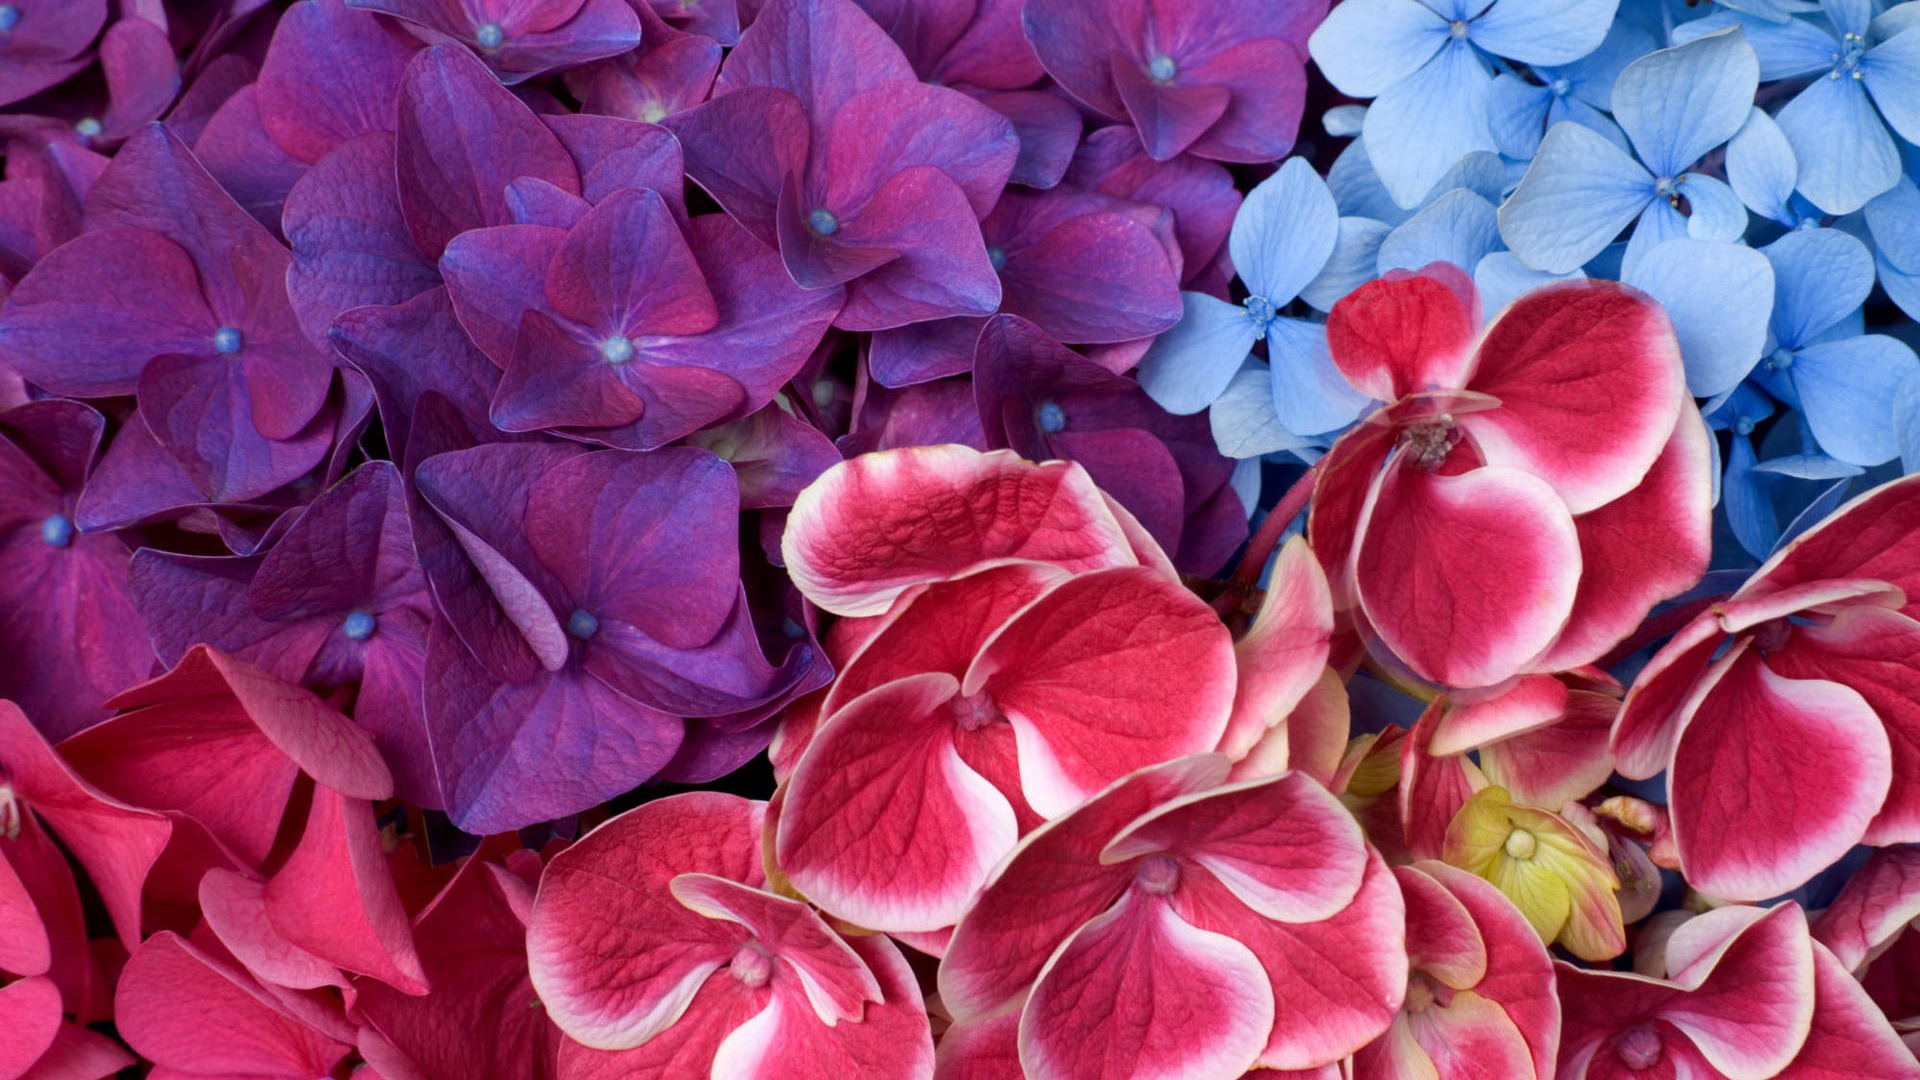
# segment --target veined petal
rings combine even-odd
[[[1695,397],[1712,397],[1731,391],[1753,369],[1763,351],[1774,290],[1774,269],[1763,254],[1741,244],[1688,239],[1663,242],[1642,256],[1625,280],[1660,303],[1671,320],[1685,366],[1687,389]]]
[[[1229,252],[1240,277],[1254,295],[1263,297],[1276,307],[1284,306],[1318,275],[1333,251],[1338,237],[1338,210],[1325,183],[1304,158],[1293,158],[1246,195],[1229,236]]]
[[[1514,254],[1532,268],[1561,274],[1578,268],[1599,253],[1626,227],[1634,222],[1655,196],[1653,177],[1645,168],[1601,135],[1577,123],[1561,122],[1549,129],[1520,184],[1498,213],[1501,235]]]
[[[1245,309],[1203,293],[1183,292],[1181,320],[1156,339],[1140,362],[1137,377],[1149,396],[1170,412],[1183,416],[1200,411],[1219,398],[1259,338],[1259,329]]]
[[[1869,334],[1840,340],[1809,345],[1795,353],[1791,375],[1804,416],[1821,448],[1839,460],[1862,466],[1875,466],[1896,457],[1899,452],[1892,401],[1906,377],[1920,370],[1920,362],[1907,344],[1886,335]]]
[[[1309,52],[1324,74],[1343,93],[1357,97],[1377,97],[1427,63],[1447,42],[1448,22],[1419,0],[1359,0],[1335,5],[1309,39]]]
[[[1453,165],[1472,151],[1492,151],[1496,148],[1487,126],[1484,100],[1493,77],[1485,62],[1466,40],[1447,41],[1436,56],[1416,71],[1383,90],[1368,109],[1362,137],[1381,182],[1400,208],[1418,206]]]
[[[1612,89],[1612,111],[1641,158],[1655,177],[1675,177],[1710,150],[1732,138],[1746,122],[1759,81],[1759,61],[1743,34],[1729,29],[1649,54],[1624,68]]]
[[[1619,0],[1553,0],[1531,3],[1497,2],[1470,22],[1470,40],[1489,52],[1533,65],[1563,65],[1579,60],[1598,48],[1613,24]]]
[[[1817,77],[1774,117],[1799,162],[1798,190],[1826,213],[1839,215],[1853,212],[1896,184],[1902,171],[1897,147],[1858,80],[1844,77]]]
[[[1337,303],[1327,322],[1327,339],[1335,363],[1351,385],[1372,398],[1390,402],[1428,389],[1462,389],[1468,374],[1469,351],[1476,329],[1471,281],[1457,268],[1439,264],[1422,274],[1389,277],[1361,286]]]

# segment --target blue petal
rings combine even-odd
[[[1804,14],[1820,11],[1820,4],[1814,0],[1719,0],[1726,8],[1750,14],[1773,23],[1785,23],[1795,14]]]
[[[1549,114],[1550,124],[1565,121],[1579,123],[1604,136],[1624,153],[1631,155],[1633,151],[1632,145],[1624,133],[1610,117],[1587,103],[1569,97],[1556,100]]]
[[[1773,477],[1754,471],[1755,455],[1749,438],[1736,436],[1732,441],[1722,484],[1723,503],[1731,529],[1742,548],[1757,559],[1765,559],[1780,538],[1781,527],[1772,500]]]
[[[1532,64],[1569,64],[1598,49],[1614,20],[1619,0],[1498,0],[1469,26],[1470,40],[1494,54]]]
[[[1327,172],[1327,184],[1343,217],[1367,218],[1396,225],[1408,217],[1411,213],[1398,207],[1383,186],[1366,152],[1363,139],[1355,138],[1340,154]]]
[[[1603,111],[1610,111],[1612,89],[1624,67],[1659,47],[1656,38],[1646,30],[1623,18],[1617,20],[1600,47],[1586,57],[1567,67],[1540,69],[1540,75],[1550,81],[1556,78],[1567,78],[1571,97]]]
[[[1847,463],[1823,453],[1810,453],[1784,456],[1767,460],[1754,466],[1756,472],[1807,480],[1831,480],[1861,475],[1864,471],[1861,467]]]
[[[1417,270],[1433,262],[1447,262],[1471,273],[1483,258],[1499,246],[1497,211],[1491,202],[1466,189],[1454,189],[1437,198],[1386,237],[1380,247],[1377,268],[1381,275],[1392,269]]]
[[[1739,131],[1748,116],[1759,81],[1758,60],[1742,33],[1731,30],[1651,53],[1627,66],[1614,85],[1612,96],[1613,114],[1655,177],[1673,177]]]
[[[1830,515],[1845,501],[1852,476],[1860,474],[1858,469],[1825,488],[1800,510],[1781,532],[1780,537],[1775,546],[1775,551]]]
[[[1267,335],[1268,352],[1271,368],[1271,390],[1276,416],[1286,429],[1309,436],[1345,428],[1372,404],[1371,398],[1352,387],[1331,361],[1324,324],[1281,317],[1269,325]]]
[[[1339,212],[1326,184],[1305,158],[1292,158],[1247,195],[1235,218],[1229,240],[1229,252],[1234,266],[1252,294],[1263,297],[1277,307],[1286,305],[1320,273],[1337,242]]]
[[[1473,270],[1474,282],[1489,323],[1496,314],[1521,295],[1538,287],[1560,281],[1584,279],[1586,275],[1579,268],[1565,274],[1554,274],[1527,268],[1512,252],[1496,251],[1485,256]]]
[[[1250,458],[1236,463],[1229,482],[1239,499],[1248,516],[1258,507],[1261,490],[1261,474],[1260,459]]]
[[[1778,222],[1789,223],[1794,218],[1787,204],[1797,183],[1798,165],[1791,146],[1771,116],[1755,107],[1740,131],[1727,145],[1726,168],[1728,182],[1746,206],[1755,212]]]
[[[1323,116],[1322,125],[1328,135],[1338,138],[1348,138],[1358,136],[1361,132],[1366,111],[1365,105],[1342,105],[1329,108]]]
[[[1746,17],[1730,12],[1719,12],[1674,28],[1672,38],[1676,44],[1692,41],[1706,34],[1740,26],[1758,58],[1760,79],[1769,82],[1830,70],[1838,45],[1835,37],[1825,29],[1800,20],[1777,23]]]
[[[1875,271],[1868,251],[1860,241],[1836,229],[1806,229],[1789,232],[1762,250],[1773,265],[1776,283],[1771,330],[1782,347],[1798,349],[1861,307],[1871,291]]]
[[[1348,0],[1332,9],[1307,42],[1310,54],[1330,82],[1343,93],[1358,98],[1376,97],[1429,61],[1449,38],[1449,22],[1416,0]]]
[[[1280,422],[1274,408],[1271,381],[1266,365],[1253,363],[1237,373],[1210,410],[1209,419],[1214,439],[1221,453],[1231,458],[1246,459],[1312,445],[1312,440],[1289,431]]]
[[[1182,292],[1183,314],[1181,321],[1158,338],[1143,357],[1136,375],[1150,397],[1170,412],[1181,415],[1195,414],[1219,397],[1258,339],[1254,326],[1244,308],[1201,293]]]
[[[1902,3],[1896,5],[1874,20],[1870,25],[1869,36],[1878,41],[1885,41],[1916,27],[1920,27],[1920,7]]]
[[[1388,223],[1364,217],[1344,217],[1339,220],[1339,237],[1332,255],[1318,277],[1301,291],[1300,298],[1317,310],[1327,313],[1345,295],[1377,276],[1378,254],[1381,244],[1393,228]]]
[[[1485,95],[1493,77],[1470,43],[1454,40],[1420,70],[1394,84],[1370,105],[1362,137],[1379,180],[1400,207],[1412,207],[1421,203],[1440,178],[1465,154],[1477,150],[1493,151],[1495,147],[1487,127]]]
[[[1747,208],[1727,184],[1715,178],[1697,173],[1685,175],[1680,190],[1688,202],[1687,235],[1696,239],[1728,241],[1738,240],[1744,236],[1749,220]]]
[[[1654,198],[1638,220],[1625,248],[1620,265],[1620,276],[1623,281],[1634,276],[1638,262],[1649,252],[1662,243],[1687,236],[1687,219],[1665,198]]]
[[[1862,58],[1858,70],[1863,75],[1862,81],[1887,122],[1900,135],[1911,142],[1920,142],[1920,33],[1917,27],[1899,34],[1869,50]]]
[[[1561,123],[1549,130],[1525,177],[1498,213],[1500,232],[1508,247],[1530,267],[1560,274],[1577,268],[1597,254],[1640,214],[1654,194],[1652,178],[1639,164],[1600,135],[1579,124]]]
[[[1903,473],[1911,474],[1920,471],[1920,373],[1911,373],[1902,383],[1895,396],[1894,409],[1894,425],[1896,438],[1899,445]]]
[[[1920,274],[1907,272],[1893,265],[1883,255],[1876,257],[1876,264],[1879,274],[1880,283],[1896,306],[1911,318],[1920,320]]]
[[[1803,413],[1822,450],[1839,459],[1859,466],[1873,466],[1899,454],[1892,403],[1903,381],[1920,367],[1912,349],[1894,338],[1875,334],[1805,347],[1796,354],[1791,373],[1800,398]]]
[[[1829,20],[1840,35],[1857,34],[1864,35],[1872,18],[1874,5],[1873,0],[1820,0]]]
[[[1500,154],[1520,160],[1531,159],[1547,127],[1547,116],[1555,100],[1552,91],[1513,74],[1499,74],[1489,89],[1487,101],[1489,131]]]
[[[1864,218],[1878,255],[1887,263],[1908,273],[1920,273],[1920,187],[1904,176],[1892,189],[1871,201],[1865,208]]]
[[[1829,74],[1816,79],[1776,114],[1776,120],[1793,149],[1800,167],[1798,186],[1800,192],[1827,213],[1837,215],[1851,213],[1894,185],[1900,176],[1901,164],[1895,144],[1858,80]]]
[[[1765,345],[1774,287],[1772,266],[1764,255],[1740,244],[1676,238],[1654,247],[1639,260],[1626,282],[1646,292],[1666,309],[1680,344],[1689,391],[1696,397],[1713,397],[1731,390],[1754,368]]]

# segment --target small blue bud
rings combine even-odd
[[[20,20],[21,12],[15,4],[0,4],[0,33],[9,33],[15,29]]]
[[[617,365],[623,364],[631,360],[635,354],[635,348],[631,340],[624,336],[614,336],[603,342],[601,348],[601,354],[604,360],[610,364]]]
[[[1049,401],[1042,404],[1038,410],[1038,422],[1043,431],[1050,434],[1063,430],[1067,419],[1063,408],[1055,402]]]
[[[342,634],[351,641],[364,641],[374,633],[378,623],[374,615],[364,611],[356,610],[349,613],[342,625]]]
[[[484,49],[497,49],[504,43],[505,37],[504,29],[496,22],[486,22],[475,28],[475,38],[478,45]]]
[[[1004,268],[1007,261],[1007,255],[1003,248],[995,246],[988,246],[987,253],[990,263],[994,271],[999,274]]]
[[[568,617],[565,628],[567,633],[578,640],[585,641],[593,637],[599,629],[599,621],[593,614],[581,609],[576,609]]]
[[[837,218],[831,211],[823,208],[812,210],[808,217],[809,228],[816,234],[822,237],[829,237],[837,233],[839,226]]]
[[[233,355],[239,352],[243,343],[242,334],[237,328],[229,326],[222,326],[216,332],[213,340],[216,351],[223,355]]]
[[[70,519],[61,514],[54,514],[45,519],[41,526],[41,538],[47,544],[56,547],[66,547],[71,543],[75,529]]]
[[[1178,74],[1178,65],[1173,58],[1164,54],[1160,54],[1151,58],[1148,65],[1148,73],[1152,79],[1163,83],[1171,81]]]

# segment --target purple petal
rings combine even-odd
[[[341,0],[316,0],[290,8],[279,22],[259,75],[256,94],[263,127],[279,147],[298,161],[315,164],[342,143],[364,134],[395,129],[397,92],[408,60],[420,48],[417,42],[395,32],[371,13],[349,9]]]

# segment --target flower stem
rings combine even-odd
[[[1323,456],[1312,464],[1289,488],[1265,519],[1250,541],[1247,549],[1226,586],[1213,602],[1214,609],[1224,615],[1236,610],[1255,590],[1261,574],[1287,528],[1309,501],[1320,467],[1327,459]]]

